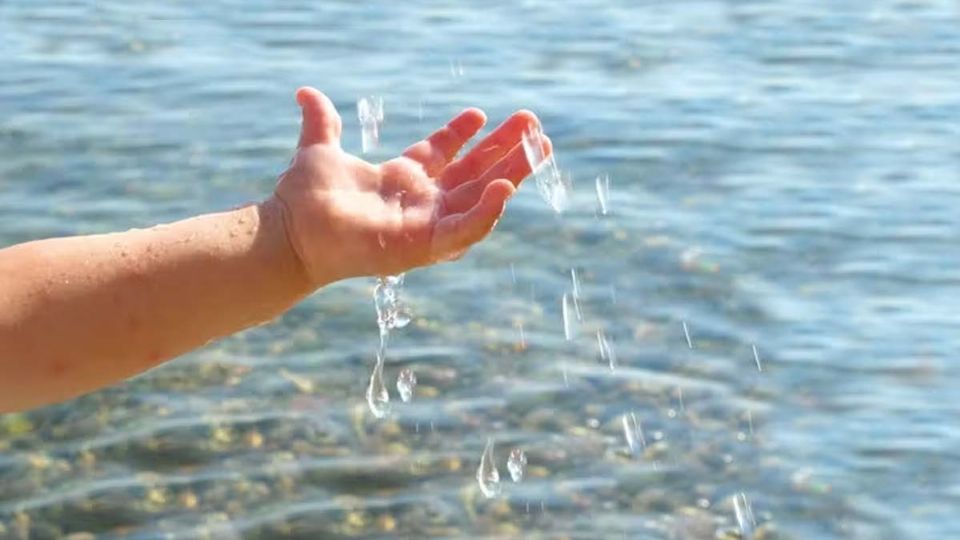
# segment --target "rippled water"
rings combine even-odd
[[[738,529],[733,500],[741,492],[750,500],[758,538],[948,538],[960,535],[960,442],[957,362],[960,215],[960,5],[951,0],[805,1],[537,1],[478,3],[294,1],[122,2],[0,0],[0,243],[143,226],[263,198],[289,159],[299,128],[294,88],[312,84],[331,94],[344,117],[348,150],[361,150],[355,103],[360,96],[383,95],[385,117],[378,157],[394,154],[468,104],[482,107],[496,120],[523,106],[538,112],[556,148],[558,165],[576,179],[570,207],[558,217],[527,184],[491,239],[461,261],[408,274],[405,296],[417,318],[392,339],[384,377],[392,382],[403,367],[417,372],[417,396],[381,422],[365,412],[364,391],[378,341],[369,279],[341,283],[316,295],[275,323],[215,344],[118,387],[27,414],[0,416],[0,536],[40,538],[90,531],[102,538],[210,537],[221,538],[453,537],[708,538]],[[525,478],[488,502],[479,492],[474,474],[489,436],[502,471],[510,449],[521,446],[529,459]],[[564,340],[560,298],[570,286],[570,267],[578,269],[583,323],[575,341]],[[643,427],[648,448],[632,456],[620,420],[632,412]],[[609,174],[609,215],[598,216],[594,178]],[[597,330],[616,345],[616,370],[599,357]]]

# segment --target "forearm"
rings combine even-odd
[[[287,239],[280,207],[272,200],[264,204],[199,217],[149,229],[112,234],[38,241],[0,250],[0,411],[24,408],[69,398],[123,379],[215,339],[276,317],[313,289]]]

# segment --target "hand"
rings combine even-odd
[[[291,167],[281,175],[274,196],[282,203],[288,238],[314,285],[319,286],[344,278],[365,275],[392,275],[417,267],[457,258],[492,230],[517,186],[531,171],[520,142],[524,132],[539,125],[536,116],[526,110],[515,113],[463,157],[455,159],[461,148],[482,128],[487,118],[479,109],[467,109],[429,137],[410,146],[401,156],[376,165],[344,152],[340,145],[342,122],[333,104],[326,96],[313,88],[301,88],[296,94],[303,111],[302,133]],[[544,156],[552,152],[550,141],[544,137]]]

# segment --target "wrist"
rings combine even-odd
[[[258,222],[256,244],[260,244],[261,257],[272,270],[274,280],[298,298],[307,295],[320,285],[311,278],[301,257],[296,249],[289,231],[287,210],[280,198],[272,197],[254,207]]]

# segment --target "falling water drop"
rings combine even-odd
[[[383,99],[378,96],[360,98],[357,102],[358,119],[361,125],[362,133],[362,152],[367,153],[375,149],[379,146],[380,130],[384,117],[383,108]]]
[[[571,268],[570,270],[572,286],[572,297],[574,310],[576,315],[577,321],[582,322],[583,318],[582,312],[580,307],[581,289],[579,275],[575,268]]]
[[[372,372],[366,392],[366,399],[370,410],[375,417],[380,418],[384,418],[390,411],[390,400],[388,391],[383,379],[383,359],[378,356],[378,360]]]
[[[515,482],[519,482],[523,479],[527,462],[526,454],[519,448],[514,448],[509,455],[507,463],[507,468],[514,483]]]
[[[543,150],[543,133],[539,126],[523,133],[521,140],[526,158],[535,177],[537,187],[542,197],[556,213],[561,213],[566,207],[569,197],[569,193],[572,188],[572,179],[567,175],[562,175],[557,167],[553,154],[546,156]]]
[[[692,349],[694,347],[693,346],[689,331],[686,321],[682,321],[682,325],[688,348]]]
[[[393,317],[392,328],[397,329],[406,327],[412,321],[412,315],[409,310],[405,305],[400,305]]]
[[[453,60],[452,58],[448,61],[450,69],[451,77],[456,78],[463,77],[464,73],[464,69],[462,63],[460,59]]]
[[[488,438],[485,448],[481,457],[480,463],[477,470],[476,476],[480,490],[488,498],[492,498],[496,496],[500,493],[500,475],[495,462],[494,449],[494,443],[492,438]]]
[[[609,192],[610,188],[610,180],[608,175],[601,175],[596,177],[595,183],[598,208],[601,215],[607,215],[609,211],[609,200],[610,196]]]
[[[573,302],[569,293],[564,293],[562,297],[561,307],[563,323],[564,336],[567,341],[574,340],[576,333],[575,315],[573,306]]]
[[[396,383],[396,387],[403,402],[408,402],[412,399],[417,383],[416,374],[409,368],[403,368],[399,373]]]
[[[643,433],[641,424],[634,412],[623,414],[622,422],[625,438],[630,452],[635,456],[639,455],[646,446],[646,442]]]
[[[746,495],[742,492],[733,496],[733,504],[735,515],[740,531],[740,535],[743,540],[753,540],[756,524],[751,505]]]
[[[600,359],[607,362],[611,371],[615,370],[617,366],[617,360],[615,351],[610,341],[606,336],[604,331],[602,328],[597,330],[597,337]]]
[[[752,347],[753,354],[755,362],[758,372],[762,372],[763,370],[757,346],[754,344]]]

